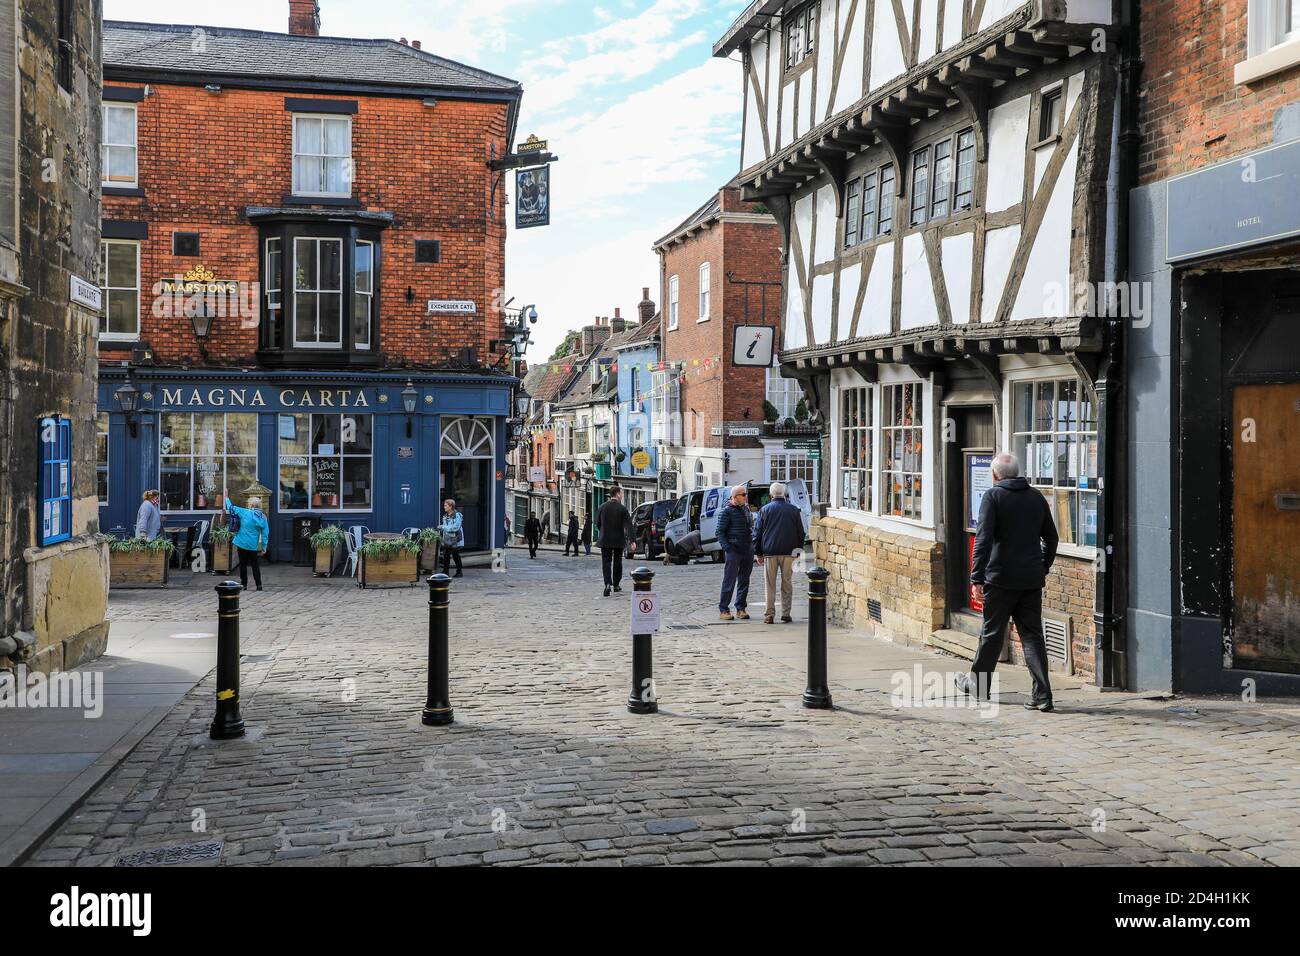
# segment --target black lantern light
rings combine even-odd
[[[114,395],[125,416],[132,437],[137,437],[137,424],[134,416],[139,407],[139,391],[129,380],[115,391]]]
[[[206,340],[210,334],[214,317],[211,310],[207,307],[206,302],[200,301],[195,307],[190,310],[190,316],[195,335],[201,342]]]
[[[406,438],[412,437],[412,417],[415,413],[419,395],[412,382],[408,380],[407,384],[401,393],[402,404],[407,417],[406,420]]]

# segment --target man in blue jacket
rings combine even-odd
[[[802,512],[787,498],[787,486],[781,482],[773,482],[770,489],[771,500],[760,510],[753,530],[753,544],[757,564],[765,569],[766,595],[765,624],[774,624],[777,576],[781,577],[782,623],[791,623],[792,617],[794,555],[803,549],[805,538]]]
[[[269,524],[261,508],[261,499],[255,496],[248,499],[249,508],[241,508],[235,505],[228,496],[223,496],[225,512],[238,518],[239,526],[233,541],[238,553],[241,584],[246,590],[248,581],[248,572],[251,567],[257,592],[263,590],[260,572],[259,557],[265,553],[269,544]]]
[[[720,599],[720,620],[733,621],[731,610],[733,590],[734,594],[735,618],[748,621],[747,598],[754,561],[751,523],[746,485],[736,485],[731,492],[730,503],[719,516],[716,528],[716,537],[725,557],[724,575]]]
[[[1030,710],[1052,711],[1053,705],[1042,626],[1042,591],[1057,552],[1058,535],[1047,500],[1020,475],[1020,462],[1010,453],[997,454],[992,464],[993,487],[986,492],[981,503],[970,578],[975,599],[983,602],[983,626],[970,678],[959,674],[956,681],[959,692],[988,696],[992,675],[1000,653],[1008,620],[1015,620],[1033,685],[1032,698],[1023,705]]]

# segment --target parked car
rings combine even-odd
[[[676,504],[676,499],[664,499],[658,501],[645,503],[638,507],[633,514],[633,534],[632,541],[635,545],[635,550],[629,548],[625,556],[629,559],[640,557],[650,560],[656,560],[663,552],[663,534],[669,515]]]
[[[723,555],[716,536],[717,518],[728,503],[731,486],[714,486],[687,492],[677,499],[663,533],[665,549],[676,564],[685,564],[692,556],[711,555],[714,561],[722,561]],[[786,483],[788,499],[802,512],[805,540],[809,537],[812,514],[811,499],[805,482],[801,479],[792,479]],[[770,500],[770,482],[746,482],[751,509],[759,509]],[[689,553],[676,546],[693,530],[700,531],[700,550]]]

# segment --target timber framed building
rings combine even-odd
[[[798,379],[824,427],[823,507],[813,531],[817,559],[831,571],[831,616],[909,643],[932,643],[969,656],[978,623],[968,581],[975,518],[993,453],[1011,449],[1052,506],[1063,544],[1043,601],[1050,657],[1055,668],[1093,674],[1097,543],[1106,541],[1098,486],[1103,464],[1107,327],[1095,304],[1117,277],[1115,179],[1118,174],[1120,29],[1111,0],[756,0],[715,46],[715,56],[740,56],[744,72],[743,196],[764,203],[782,224],[784,239],[782,373]]]

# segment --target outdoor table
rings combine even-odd
[[[182,567],[182,537],[192,529],[188,524],[184,526],[164,526],[161,530],[161,534],[169,538],[175,549],[170,559],[178,569]]]

